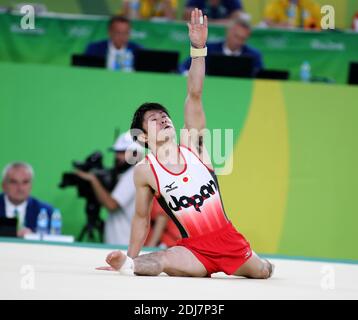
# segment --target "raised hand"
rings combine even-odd
[[[205,47],[208,35],[208,21],[207,16],[203,16],[202,11],[196,8],[191,13],[191,19],[190,23],[187,23],[189,30],[189,36],[192,46],[196,48],[203,48]]]

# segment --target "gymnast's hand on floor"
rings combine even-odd
[[[114,251],[107,255],[106,260],[109,266],[97,267],[96,270],[115,271],[119,271],[119,270],[125,261],[126,257],[121,251]]]

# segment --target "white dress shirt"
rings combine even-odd
[[[6,194],[5,197],[5,207],[6,217],[9,218],[16,218],[16,210],[18,215],[17,217],[18,219],[18,225],[21,229],[24,226],[26,211],[27,206],[28,202],[27,200],[18,205],[14,205],[9,199]]]
[[[233,51],[227,47],[226,43],[223,48],[223,51],[224,55],[229,56],[240,56],[242,54],[242,50],[235,50]]]
[[[117,56],[125,53],[127,49],[127,47],[122,47],[121,49],[117,49],[113,44],[112,42],[109,42],[109,48],[107,56],[107,69],[109,69],[113,70],[114,68],[115,61]]]

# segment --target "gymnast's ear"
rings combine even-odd
[[[148,136],[143,130],[137,137],[138,144],[139,142],[142,145],[146,145],[148,142]]]

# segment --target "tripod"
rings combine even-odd
[[[87,201],[86,206],[87,222],[85,226],[83,227],[79,236],[77,240],[81,242],[85,236],[86,235],[87,235],[89,240],[91,241],[95,241],[95,231],[97,231],[99,238],[100,242],[103,243],[104,223],[100,218],[99,215],[100,209],[100,205],[97,203],[95,203]]]

